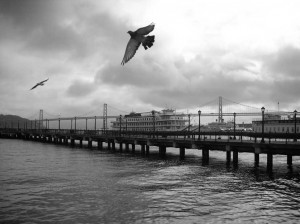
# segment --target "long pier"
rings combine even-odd
[[[238,160],[239,154],[244,152],[253,153],[254,162],[255,166],[259,166],[260,154],[267,154],[267,171],[272,172],[274,155],[287,155],[287,165],[291,167],[293,160],[293,156],[300,156],[300,134],[288,133],[264,133],[266,134],[251,132],[202,132],[190,131],[168,132],[144,132],[124,131],[80,130],[58,129],[22,129],[2,128],[0,131],[0,138],[16,138],[20,139],[31,140],[75,146],[75,141],[79,142],[79,146],[83,146],[83,141],[87,142],[89,148],[92,148],[93,142],[96,142],[99,150],[104,149],[103,143],[106,143],[108,150],[129,152],[131,150],[134,154],[136,145],[140,146],[142,155],[149,155],[151,147],[155,146],[159,148],[159,156],[165,159],[167,148],[174,150],[179,150],[180,159],[184,159],[186,149],[202,150],[202,164],[205,165],[209,164],[209,155],[210,151],[222,151],[226,152],[226,164],[230,165],[232,161],[233,167],[238,167]],[[117,143],[120,147],[115,147]]]

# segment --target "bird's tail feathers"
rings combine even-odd
[[[152,47],[155,40],[155,36],[154,35],[152,36],[148,35],[150,36],[146,36],[146,37],[142,44],[145,49],[146,50],[151,47]]]

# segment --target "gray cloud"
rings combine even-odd
[[[108,64],[103,68],[98,71],[95,77],[96,83],[106,83],[112,85],[123,86],[123,85],[139,87],[140,88],[146,88],[148,89],[161,87],[168,86],[173,83],[171,78],[167,68],[162,64],[150,57],[145,57],[144,60],[136,57],[132,59],[131,64],[126,64],[124,67],[119,64]]]
[[[293,46],[285,46],[280,49],[274,54],[265,56],[265,63],[264,65],[267,71],[271,73],[271,75],[273,75],[278,78],[282,76],[285,78],[291,78],[295,79],[299,81],[300,75],[300,49]]]
[[[92,81],[91,83],[89,82],[76,80],[70,85],[66,92],[68,96],[75,97],[84,97],[90,94],[96,90],[96,87]]]

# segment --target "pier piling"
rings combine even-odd
[[[288,166],[292,166],[292,155],[287,155],[287,164]]]
[[[233,151],[233,167],[236,168],[238,167],[238,151],[239,150],[235,149]]]
[[[273,154],[271,153],[267,153],[267,170],[268,172],[272,172],[273,164]]]
[[[208,165],[209,163],[209,149],[207,148],[203,148],[202,151],[202,165]]]

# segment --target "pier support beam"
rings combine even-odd
[[[166,156],[166,146],[161,145],[160,147],[159,145],[159,155],[161,158],[165,158]]]
[[[92,140],[90,138],[88,141],[88,148],[92,148]]]
[[[259,166],[259,155],[261,152],[261,148],[259,147],[255,147],[254,152],[254,162],[255,160],[254,164],[256,168],[257,167]]]
[[[129,152],[129,143],[125,143],[125,151],[128,152]]]
[[[180,150],[180,159],[183,160],[184,160],[185,156],[185,148],[184,147],[180,147],[179,152]]]
[[[209,163],[209,149],[207,148],[203,148],[202,151],[202,165],[208,165]]]
[[[226,151],[226,165],[229,166],[230,166],[231,160],[231,151],[229,150],[230,151]]]
[[[289,167],[292,166],[292,155],[287,155],[287,164]]]
[[[75,145],[75,139],[71,138],[70,142],[71,140],[71,146],[74,147]]]
[[[236,168],[238,167],[238,151],[239,150],[235,149],[233,151],[233,167]]]
[[[230,145],[226,145],[226,165],[229,166],[230,166],[231,160],[231,149]]]
[[[272,172],[273,164],[273,154],[271,153],[267,153],[267,170],[268,172]]]
[[[116,147],[115,149],[115,142],[113,142],[115,141],[111,142],[112,146],[112,150],[115,151]]]
[[[111,142],[109,140],[107,143],[108,147],[107,145],[108,150],[111,150]]]
[[[141,146],[141,153],[144,157],[145,153],[145,145],[143,143]]]
[[[121,141],[119,144],[119,151],[122,152],[123,150],[123,143]]]
[[[82,147],[83,145],[83,140],[81,138],[79,141],[79,146]]]
[[[132,144],[132,153],[135,153],[135,144]]]
[[[254,162],[256,168],[257,167],[259,166],[259,153],[254,153],[254,157],[255,163]]]
[[[148,145],[146,145],[146,156],[149,156],[149,152],[150,146]]]
[[[103,142],[99,140],[98,141],[97,145],[98,143],[98,149],[101,150],[103,149]]]

